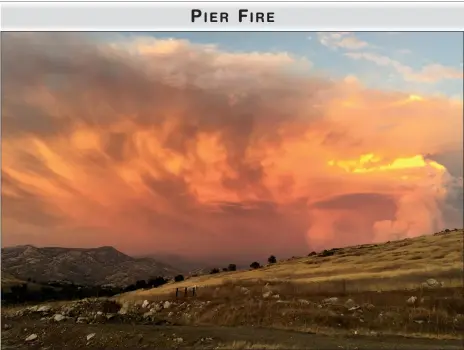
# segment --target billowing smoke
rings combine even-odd
[[[72,34],[11,34],[2,35],[2,203],[3,245],[24,244],[76,246],[112,245],[128,253],[171,252],[192,256],[258,258],[271,254],[294,255],[326,247],[382,241],[431,233],[446,227],[462,226],[462,119],[462,102],[442,98],[410,95],[405,93],[366,89],[354,76],[338,81],[322,77],[309,61],[283,53],[230,53],[209,45],[195,45],[187,41],[132,38],[108,44],[88,36]]]

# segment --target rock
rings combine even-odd
[[[183,342],[183,338],[179,337],[174,339],[173,338],[174,342],[178,343],[182,343]]]
[[[104,314],[103,313],[102,311],[98,311],[97,310],[96,315],[100,316]]]
[[[439,288],[444,286],[444,282],[440,282],[433,278],[429,278],[431,279],[428,279],[420,285],[424,288]]]
[[[375,306],[374,305],[369,303],[365,303],[364,305],[363,303],[363,308],[369,311],[371,311],[375,309]]]
[[[351,299],[348,299],[345,303],[345,307],[347,307],[349,309],[353,308],[355,306],[355,302]]]
[[[9,324],[4,324],[3,328],[6,330],[8,330],[12,328],[13,327]]]
[[[51,307],[47,305],[43,305],[37,308],[37,312],[45,312],[43,313],[51,311]]]
[[[431,287],[439,287],[443,286],[444,283],[443,282],[439,282],[435,279],[431,278],[432,279],[429,279],[425,282]]]
[[[305,305],[309,305],[310,303],[310,302],[304,299],[300,299],[297,301],[301,304]]]
[[[146,308],[150,305],[149,304],[148,300],[144,300],[142,304],[142,308]]]
[[[350,308],[349,307],[348,311],[352,311],[352,312],[360,310],[358,311],[362,311],[360,306],[354,306]]]
[[[56,314],[53,316],[53,320],[56,322],[60,322],[66,319],[66,317],[61,314]]]
[[[280,299],[280,295],[278,294],[276,294],[271,297],[275,299]]]
[[[164,310],[165,309],[169,309],[171,306],[173,304],[168,301],[165,301],[163,305]]]
[[[76,321],[76,323],[83,324],[88,323],[88,318],[86,317],[80,316],[82,317],[78,317]]]
[[[422,320],[415,320],[414,322],[418,324],[421,324],[425,322]]]
[[[25,340],[26,342],[30,342],[36,340],[38,338],[37,334],[32,334],[28,336]]]
[[[130,305],[128,302],[125,302],[121,307],[121,308],[118,312],[118,314],[125,315],[128,313]]]
[[[173,312],[169,312],[168,315],[168,317],[172,317],[173,316]]]
[[[108,313],[110,314],[106,314],[107,321],[108,320],[110,320],[115,317],[115,314],[114,314]]]
[[[331,305],[338,303],[339,299],[336,297],[330,297],[332,298],[327,298],[322,301],[326,304],[333,304]]]
[[[91,340],[94,336],[95,337],[96,334],[94,333],[90,333],[92,334],[88,334],[86,337],[87,341]]]
[[[153,316],[153,312],[152,314],[151,310],[149,311],[144,313],[142,316],[144,319],[151,318],[149,317]]]
[[[270,297],[272,293],[269,291],[265,293],[263,293],[262,297],[265,298],[266,298]]]
[[[249,292],[250,292],[248,288],[244,287],[240,287],[242,288],[240,289],[243,294],[249,294]]]
[[[411,297],[407,299],[406,303],[409,305],[415,305],[415,304],[417,301],[417,297],[415,296],[411,296]]]

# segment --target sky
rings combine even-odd
[[[130,255],[170,253],[195,258],[241,262],[266,258],[271,254],[289,257],[327,248],[400,239],[463,226],[463,33],[353,33],[349,32],[295,33],[197,33],[2,33],[2,246],[21,245],[81,247],[112,246]]]

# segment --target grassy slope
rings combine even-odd
[[[324,285],[331,284],[339,288],[344,288],[349,291],[384,290],[406,289],[416,287],[427,278],[434,278],[444,282],[446,286],[462,286],[463,257],[463,229],[447,233],[389,242],[384,244],[355,246],[341,249],[333,256],[325,257],[312,256],[282,262],[256,270],[230,272],[194,277],[179,283],[171,283],[156,289],[128,293],[127,296],[139,298],[165,294],[177,287],[181,288],[193,286],[213,286],[229,282],[261,280],[266,280],[274,282],[299,282],[319,288]]]

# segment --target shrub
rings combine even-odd
[[[268,263],[271,264],[273,264],[277,262],[277,260],[275,256],[273,255],[271,255],[268,259]]]
[[[257,262],[256,261],[251,264],[250,265],[251,268],[253,269],[257,269],[261,267],[261,265]]]
[[[220,272],[221,271],[217,268],[213,268],[210,272],[210,274],[215,274]]]
[[[175,276],[174,280],[175,282],[179,282],[184,281],[184,276],[180,274],[176,276]]]
[[[333,250],[325,250],[318,255],[318,256],[322,257],[326,257],[331,256],[335,254],[335,251]]]
[[[228,269],[230,271],[236,271],[237,269],[236,264],[229,264]]]

